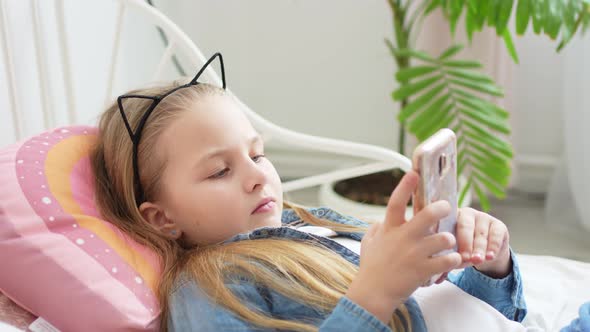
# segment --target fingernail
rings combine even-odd
[[[479,260],[483,260],[483,255],[481,253],[477,252],[473,254],[472,257],[477,258]]]
[[[495,253],[492,251],[488,251],[486,255],[486,258],[489,259],[493,259],[495,257]]]
[[[463,252],[461,255],[463,260],[466,261],[470,259],[471,257],[470,253],[466,252]]]

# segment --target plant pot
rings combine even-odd
[[[334,190],[335,182],[320,185],[318,196],[319,203],[323,206],[327,206],[343,214],[354,216],[362,220],[382,221],[385,216],[386,207],[383,205],[368,204],[352,200],[341,195]],[[471,194],[469,191],[465,196],[461,207],[465,207],[470,205],[472,200]],[[405,215],[407,220],[413,216],[413,208],[410,204],[406,209]],[[459,188],[463,188],[466,181],[465,177],[460,176],[458,183]]]

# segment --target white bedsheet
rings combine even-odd
[[[528,309],[528,313],[523,323],[527,331],[544,331],[551,332],[558,331],[563,327],[569,325],[572,320],[578,316],[578,310],[583,303],[590,301],[590,263],[586,263],[552,256],[541,256],[517,254],[523,280],[525,297]],[[352,250],[358,253],[360,252],[360,242],[340,237],[332,238]]]
[[[471,332],[475,331],[496,332],[538,332],[533,328],[530,330],[521,324],[507,318],[488,304],[474,297],[463,291],[454,284],[445,280],[442,284],[420,288],[412,294],[420,306],[428,332]]]
[[[558,331],[578,316],[578,310],[583,303],[590,301],[590,263],[585,263],[573,260],[549,256],[517,255],[520,264],[523,278],[525,295],[529,312],[523,323],[527,326],[537,327],[542,331]]]

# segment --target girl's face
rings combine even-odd
[[[238,106],[229,96],[211,96],[204,98],[189,111],[184,112],[176,118],[158,139],[157,146],[159,152],[165,159],[161,190],[158,194],[158,201],[154,203],[171,226],[170,234],[182,234],[184,241],[191,245],[216,243],[228,239],[234,235],[265,226],[277,227],[281,225],[282,201],[283,203],[281,181],[273,165],[264,155],[264,148],[262,140]]]

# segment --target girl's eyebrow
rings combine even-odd
[[[231,149],[227,148],[217,148],[211,150],[201,157],[198,160],[195,164],[195,167],[202,163],[203,162],[224,154]],[[249,145],[250,146],[260,143],[263,141],[260,135],[257,134],[248,139]]]

